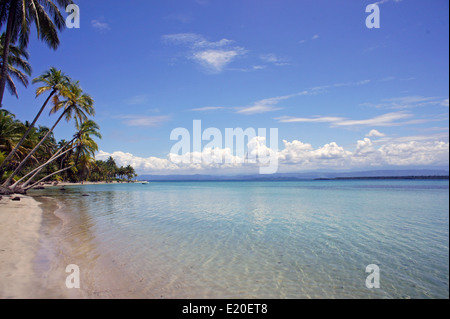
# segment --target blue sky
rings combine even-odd
[[[192,130],[193,120],[201,120],[203,128],[214,127],[224,132],[226,128],[277,128],[279,137],[277,153],[280,163],[280,172],[313,170],[448,167],[449,59],[449,3],[445,0],[383,0],[378,2],[380,10],[380,29],[366,28],[366,6],[374,1],[350,0],[335,1],[263,0],[203,0],[131,1],[77,0],[81,13],[81,29],[66,29],[61,35],[61,47],[53,52],[33,37],[29,47],[34,78],[53,65],[81,82],[83,89],[94,97],[97,115],[95,119],[101,127],[103,138],[99,143],[98,159],[113,155],[120,164],[133,164],[140,173],[166,174],[171,173],[246,173],[252,170],[239,164],[233,167],[171,164],[168,156],[175,141],[170,140],[170,132],[179,126]],[[44,100],[34,98],[35,85],[28,88],[19,87],[19,100],[5,95],[4,105],[22,120],[31,120]],[[74,132],[74,125],[63,123],[56,131],[56,137],[68,139]],[[43,118],[39,124],[51,126],[55,116]]]

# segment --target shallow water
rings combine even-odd
[[[128,289],[144,298],[449,298],[449,181],[403,180],[345,181],[253,182],[155,182],[147,185],[129,184],[70,186],[64,193],[57,188],[40,191],[57,198],[64,207],[62,213],[66,221],[62,240],[70,243],[73,264],[79,261],[82,274],[101,291],[101,281],[112,280],[103,278],[99,261],[116,268],[127,277]],[[377,264],[380,270],[380,289],[367,289],[366,284],[366,265]]]

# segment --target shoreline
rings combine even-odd
[[[0,201],[0,299],[117,299],[142,298],[146,296],[134,286],[122,269],[114,264],[113,258],[99,251],[94,238],[88,238],[83,232],[84,225],[66,214],[64,204],[52,197],[45,194],[40,194],[34,196],[24,195],[4,196]],[[66,266],[76,264],[80,269],[80,289],[67,289],[66,284],[66,279],[71,273],[66,273]],[[21,201],[12,201],[12,197],[19,197]]]
[[[118,181],[110,182],[103,181],[101,182],[58,182],[57,185],[54,185],[53,182],[50,186],[49,184],[43,185],[48,187],[53,186],[73,186],[92,185],[105,185],[114,184],[112,185],[119,184],[126,184],[141,183],[139,182],[134,182],[134,181],[127,183],[129,182],[116,182]]]

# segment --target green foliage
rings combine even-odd
[[[26,189],[46,180],[69,181],[95,181],[130,180],[137,176],[132,166],[118,167],[115,160],[111,157],[105,161],[95,161],[95,155],[98,150],[98,146],[95,138],[102,139],[98,124],[88,117],[95,114],[93,98],[82,90],[78,81],[73,81],[56,68],[51,68],[32,82],[44,85],[36,90],[36,98],[46,92],[50,93],[31,124],[27,122],[23,123],[15,118],[14,114],[4,109],[0,109],[0,175],[3,186],[13,189],[18,186]],[[76,132],[70,141],[63,140],[57,141],[53,133],[54,129],[63,118],[68,121],[74,120]],[[50,114],[60,112],[58,119],[51,128],[35,125],[41,113],[50,101],[53,105]]]

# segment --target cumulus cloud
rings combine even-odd
[[[382,137],[387,136],[383,133],[382,133],[375,129],[371,130],[366,136],[367,137]]]
[[[96,157],[97,159],[102,160],[107,160],[110,156],[114,158],[116,162],[119,166],[125,166],[129,165],[133,166],[136,170],[148,172],[159,171],[174,170],[178,169],[178,166],[174,164],[169,160],[155,157],[151,157],[145,158],[135,156],[130,153],[126,153],[118,151],[112,153],[108,153],[100,150]]]
[[[262,162],[254,159],[276,157],[279,172],[303,171],[317,169],[364,169],[378,167],[392,166],[405,168],[411,166],[449,166],[449,147],[448,136],[430,135],[398,138],[384,140],[375,144],[370,138],[366,137],[356,142],[354,146],[346,148],[333,141],[315,149],[311,144],[295,140],[291,141],[283,140],[283,147],[279,150],[275,150],[267,146],[265,137],[257,136],[248,141],[246,154],[237,156],[230,148],[206,147],[200,152],[188,152],[184,154],[168,154],[166,158],[147,157],[149,158],[136,157],[132,154],[120,152],[108,153],[101,150],[97,155],[98,159],[107,159],[110,155],[121,165],[132,165],[138,172],[157,174],[198,173],[215,171],[220,173],[233,172],[247,173],[260,167]]]
[[[169,34],[162,37],[165,42],[171,43],[177,45],[183,45],[189,48],[191,50],[186,54],[186,58],[193,60],[203,66],[208,72],[219,73],[223,71],[225,67],[238,57],[246,54],[247,51],[243,48],[238,46],[233,46],[234,41],[226,38],[216,41],[208,41],[203,35],[192,33],[179,33],[177,34]]]
[[[238,56],[243,54],[244,50],[241,48],[237,48],[230,50],[217,50],[219,49],[211,50],[213,49],[196,52],[193,55],[193,59],[200,63],[202,65],[208,70],[217,73],[221,72],[222,70]]]

